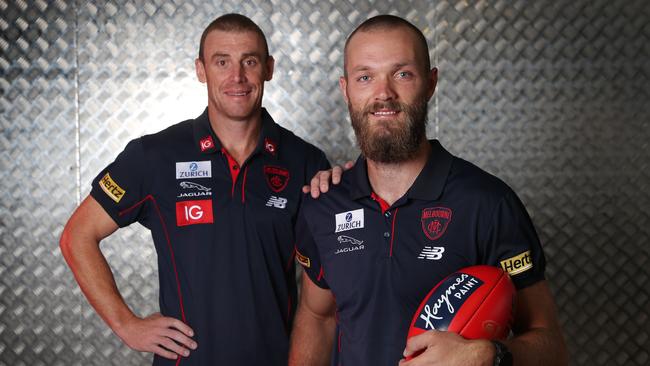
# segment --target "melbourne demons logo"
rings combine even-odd
[[[289,171],[284,168],[272,166],[264,166],[264,172],[266,180],[269,186],[274,192],[278,193],[285,189],[288,183],[289,179]]]
[[[421,222],[424,233],[430,240],[435,240],[439,238],[443,235],[447,228],[452,216],[452,212],[451,209],[443,207],[436,207],[432,208],[425,208],[422,212]]]

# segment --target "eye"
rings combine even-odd
[[[401,71],[396,74],[396,76],[397,78],[402,79],[407,79],[412,77],[413,75],[411,72],[407,71]]]
[[[370,80],[370,77],[367,75],[363,75],[358,77],[357,78],[356,80],[360,82],[366,82]]]
[[[253,66],[257,65],[257,60],[253,59],[248,59],[244,61],[244,64],[247,66]]]
[[[217,60],[216,64],[219,66],[225,66],[227,64],[226,60],[220,59],[222,60]]]

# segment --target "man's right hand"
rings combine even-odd
[[[311,192],[311,196],[315,199],[319,197],[320,193],[326,193],[329,189],[330,182],[335,185],[340,183],[343,171],[348,170],[354,166],[354,162],[348,161],[342,167],[337,165],[331,169],[317,172],[311,180],[309,185],[303,186],[303,193],[307,193]]]
[[[167,359],[176,359],[180,356],[187,357],[190,353],[190,349],[194,351],[197,347],[197,343],[190,338],[194,335],[193,330],[183,322],[177,319],[163,316],[159,313],[155,313],[145,318],[141,318],[135,317],[119,329],[116,330],[117,335],[131,348],[138,351],[147,352],[151,352]]]

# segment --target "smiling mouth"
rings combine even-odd
[[[381,117],[388,117],[397,115],[397,114],[401,112],[397,110],[381,110],[372,112],[370,113],[374,116]]]
[[[250,91],[229,91],[225,93],[226,95],[231,96],[237,97],[246,96],[250,94],[252,92]]]

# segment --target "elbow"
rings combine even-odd
[[[59,249],[65,260],[69,262],[69,259],[72,252],[72,236],[68,227],[66,226],[63,231],[60,238],[59,243]]]
[[[59,241],[59,249],[63,257],[68,264],[68,265],[72,265],[73,260],[74,262],[75,253],[79,251],[79,247],[83,242],[81,234],[78,230],[75,230],[75,226],[68,223],[64,228]]]

